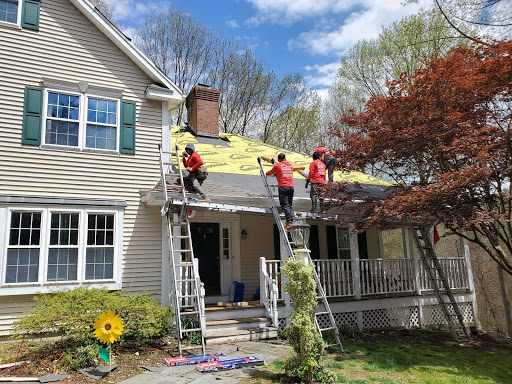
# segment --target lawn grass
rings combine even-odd
[[[458,344],[447,340],[431,341],[422,340],[421,333],[419,339],[370,341],[343,341],[345,353],[329,353],[322,358],[322,364],[337,375],[337,382],[351,384],[487,384],[512,384],[512,349],[508,347],[494,347],[477,343],[467,344]],[[245,384],[261,384],[278,383],[285,375],[283,369],[283,361],[276,361],[258,374],[258,378],[246,379]]]

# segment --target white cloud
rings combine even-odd
[[[239,25],[236,20],[232,19],[228,20],[224,23],[229,27],[235,29],[239,28]]]
[[[363,9],[352,12],[349,16],[345,18],[344,22],[333,28],[325,25],[319,25],[313,30],[301,33],[298,37],[289,41],[288,45],[289,49],[304,49],[313,54],[332,55],[341,56],[351,46],[361,39],[365,39],[376,38],[383,27],[393,22],[418,11],[420,7],[416,4],[404,6],[398,1],[365,0],[361,4],[365,5]]]
[[[332,63],[324,65],[309,65],[304,68],[308,73],[304,77],[308,85],[313,88],[318,87],[327,87],[332,84],[336,77],[338,70],[340,67],[340,63],[341,62],[337,61]]]
[[[171,5],[170,1],[165,0],[148,2],[139,0],[106,0],[112,11],[116,22],[122,21],[126,21],[133,25],[144,19],[143,16],[147,13],[156,10],[165,10]]]
[[[258,14],[247,21],[251,24],[259,24],[264,22],[283,23],[292,23],[300,20],[304,18],[314,17],[327,14],[332,12],[337,13],[343,12],[360,3],[358,0],[245,0],[257,8]]]

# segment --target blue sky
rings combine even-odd
[[[153,10],[163,9],[172,6],[190,14],[197,20],[217,33],[239,39],[244,43],[253,47],[257,56],[279,75],[298,72],[303,74],[309,85],[323,97],[327,95],[327,89],[334,79],[342,55],[359,39],[376,37],[382,27],[413,13],[419,9],[420,5],[402,6],[402,0],[172,0],[106,0],[112,9],[117,23],[128,36],[143,22],[144,14]],[[426,5],[424,0],[420,4]]]

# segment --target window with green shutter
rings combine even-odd
[[[136,103],[132,101],[127,101],[123,100],[121,103],[121,113],[120,146],[120,152],[125,153],[135,153],[135,137],[136,115]]]
[[[21,23],[21,27],[34,30],[39,30],[39,24],[40,4],[40,0],[23,0],[22,11]]]
[[[40,145],[41,141],[42,108],[43,104],[43,89],[35,87],[26,87],[25,92],[24,111],[23,118],[22,139],[22,143],[25,144]]]

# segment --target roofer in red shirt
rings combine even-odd
[[[204,180],[201,168],[203,161],[197,152],[195,152],[195,148],[192,143],[188,143],[182,155],[182,160],[185,167],[189,174],[183,178],[183,181],[186,186],[190,186],[198,192],[205,201],[209,202],[211,201],[200,186]]]
[[[274,164],[273,168],[266,172],[266,175],[276,175],[278,182],[278,191],[280,204],[285,214],[286,225],[283,229],[288,230],[291,226],[295,216],[292,206],[294,192],[293,175],[293,168],[292,164],[286,161],[285,154],[281,153],[278,156],[278,163]]]
[[[308,177],[306,181],[306,189],[311,181],[310,197],[312,202],[312,212],[316,212],[318,199],[319,197],[318,190],[321,186],[325,185],[326,169],[326,165],[320,160],[320,154],[317,152],[313,152],[313,162],[310,164]],[[323,200],[324,199],[320,198],[320,208],[322,208]]]
[[[327,169],[328,175],[328,182],[331,183],[333,182],[333,173],[334,167],[336,163],[336,159],[334,155],[331,151],[330,149],[323,147],[319,147],[314,151],[320,154],[320,159],[325,165]]]

